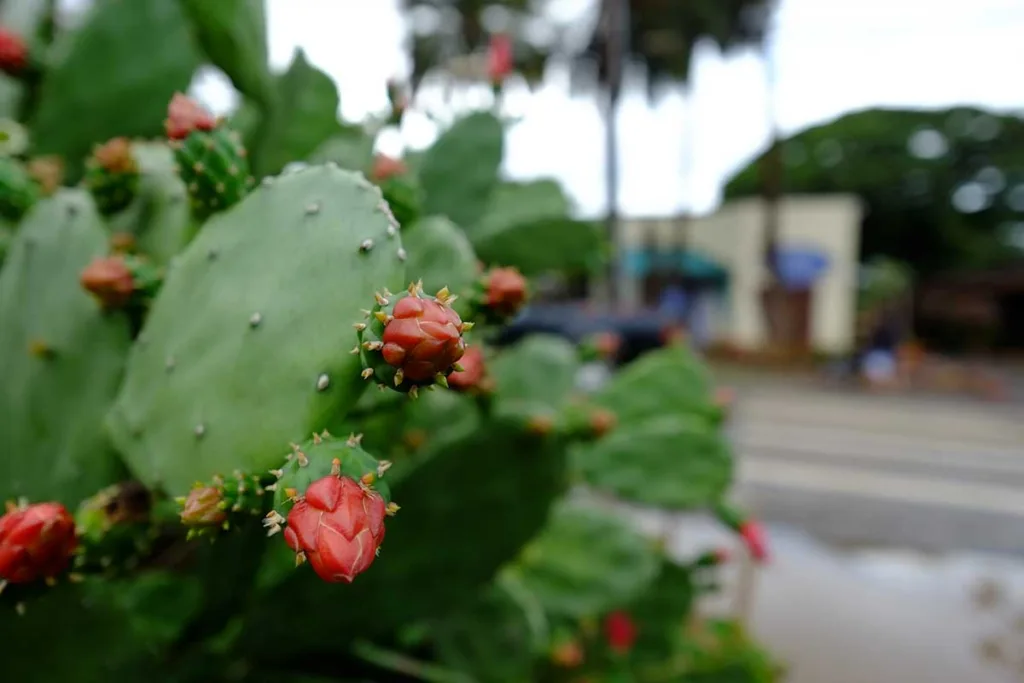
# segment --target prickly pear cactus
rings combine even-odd
[[[237,469],[256,472],[278,466],[282,447],[304,440],[331,416],[349,410],[357,401],[366,385],[359,356],[349,354],[357,338],[352,322],[362,318],[361,310],[382,288],[399,288],[404,279],[400,238],[378,190],[358,174],[318,165],[265,181],[236,207],[210,220],[167,272],[166,278],[128,362],[127,376],[108,421],[115,442],[134,471],[145,482],[181,494],[196,480]]]
[[[0,161],[0,217],[15,222],[20,221],[26,213],[35,203],[39,199],[40,191],[38,184],[34,181],[22,162],[12,157],[1,156]]]
[[[79,283],[80,273],[94,257],[106,254],[107,240],[103,224],[87,192],[76,190],[65,190],[39,204],[22,224],[0,277],[0,415],[0,453],[12,456],[0,458],[0,499],[19,495],[41,500],[53,496],[71,506],[117,478],[122,468],[102,429],[102,419],[117,392],[130,342],[128,321],[118,315],[105,315]]]
[[[454,306],[460,313],[465,310],[462,305],[469,302],[468,296],[477,274],[477,259],[472,247],[465,235],[454,223],[444,217],[436,216],[422,219],[410,225],[403,224],[403,245],[408,253],[407,268],[409,273],[422,280],[424,289],[430,292],[446,287],[454,294],[462,298]]]
[[[138,161],[141,171],[139,190],[139,212],[131,226],[132,233],[135,237],[138,250],[158,265],[165,266],[189,242],[191,221],[187,191],[175,168],[173,153],[166,144],[158,142],[138,142],[133,143],[133,154]]]
[[[168,132],[180,175],[188,190],[194,218],[201,221],[238,203],[253,185],[246,151],[242,143],[240,134],[221,121],[212,125],[176,130],[172,128],[176,105],[183,101],[178,94],[171,104]]]
[[[119,137],[97,146],[86,164],[85,185],[90,191],[101,214],[107,216],[117,213],[126,208],[134,199],[137,193],[140,175],[138,163],[133,154],[132,144],[127,138]]]

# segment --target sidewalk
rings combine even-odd
[[[855,554],[830,550],[792,529],[770,528],[773,557],[769,565],[757,571],[749,623],[755,635],[790,668],[786,683],[1013,683],[1024,669],[1024,562],[1003,558],[928,558],[901,553]],[[668,534],[670,550],[686,557],[709,547],[736,547],[736,539],[705,518],[671,516],[645,511],[630,511],[642,528],[654,534]],[[723,596],[707,606],[710,611],[733,613],[740,569],[738,560],[725,571]],[[978,582],[994,578],[1008,596],[989,610],[980,609],[971,596]],[[990,650],[999,649],[1002,663],[982,656],[982,645],[988,638]]]

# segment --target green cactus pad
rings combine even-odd
[[[520,558],[506,570],[515,577],[539,600],[549,614],[577,618],[596,616],[635,598],[655,579],[659,570],[659,552],[652,542],[638,533],[621,515],[574,503],[564,503],[555,509],[548,525],[541,535],[524,548]]]
[[[532,335],[498,354],[489,367],[497,385],[496,408],[499,414],[527,418],[538,416],[557,417],[574,388],[579,368],[579,363],[575,349],[570,343],[559,337],[551,335]]]
[[[0,156],[0,217],[13,222],[18,222],[40,198],[40,189],[37,183],[30,175],[22,162],[12,157]]]
[[[104,226],[88,194],[80,190],[64,190],[42,202],[27,216],[15,238],[0,277],[0,416],[0,499],[23,495],[35,500],[56,498],[70,506],[121,477],[123,470],[102,429],[103,416],[116,395],[130,343],[128,320],[118,315],[105,315],[79,283],[80,273],[95,257],[105,255],[108,246]]]
[[[679,346],[652,352],[625,367],[603,388],[591,397],[592,404],[614,411],[618,419],[615,430],[597,442],[574,446],[572,460],[574,468],[589,485],[637,503],[681,509],[704,507],[719,499],[728,486],[733,472],[732,450],[720,427],[720,410],[711,403],[710,378],[706,370],[687,348]]]
[[[390,178],[379,183],[385,198],[402,228],[405,228],[418,220],[422,213],[422,193],[414,178],[400,176]]]
[[[681,642],[679,630],[691,614],[697,597],[692,570],[667,559],[662,559],[659,575],[626,609],[636,622],[638,638],[629,658],[635,663],[656,664],[669,660],[677,652]]]
[[[107,422],[115,442],[136,474],[145,482],[179,494],[211,473],[260,472],[279,465],[282,449],[322,428],[328,417],[346,412],[357,402],[366,384],[360,378],[361,360],[349,352],[357,338],[351,324],[377,289],[400,286],[404,278],[400,238],[378,190],[358,174],[320,165],[265,181],[232,210],[211,219],[170,268],[130,358],[125,383]]]
[[[180,176],[188,191],[193,215],[197,220],[201,221],[238,203],[246,194],[254,183],[250,170],[246,151],[237,132],[222,124],[211,131],[193,130],[184,140],[171,142]]]
[[[190,210],[185,185],[176,172],[173,153],[167,144],[160,142],[135,142],[132,150],[139,162],[142,174],[139,190],[140,212],[131,229],[136,238],[138,250],[150,258],[156,265],[166,265],[188,242],[191,236]]]
[[[460,299],[453,305],[460,313],[465,310],[461,304],[468,303],[468,297],[477,276],[477,259],[472,247],[465,235],[455,224],[443,217],[428,217],[409,225],[403,224],[402,238],[407,254],[406,268],[410,279],[421,280],[426,291],[432,292],[446,287]]]

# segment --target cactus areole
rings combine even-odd
[[[449,374],[464,368],[456,365],[467,349],[462,334],[472,328],[472,324],[463,322],[450,305],[455,299],[445,288],[432,297],[424,296],[421,284],[411,284],[407,291],[396,298],[388,292],[377,294],[375,309],[366,311],[367,321],[355,323],[359,344],[352,353],[361,354],[364,364],[363,377],[368,380],[375,379],[382,386],[416,395],[418,388],[439,384],[446,387]]]
[[[7,513],[0,518],[0,581],[15,584],[53,578],[66,569],[77,545],[74,520],[65,507],[53,501],[26,506],[9,505]]]

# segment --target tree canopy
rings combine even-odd
[[[851,113],[828,123],[811,127],[781,142],[784,168],[781,186],[785,193],[854,193],[865,202],[861,257],[886,256],[905,261],[921,275],[948,269],[989,267],[1021,254],[1008,244],[1007,235],[1024,222],[1024,119],[966,107],[932,111],[873,109]],[[758,157],[729,180],[724,189],[725,199],[759,194],[761,188]]]
[[[529,80],[539,80],[546,62],[553,58],[569,58],[577,75],[597,74],[597,85],[607,86],[608,73],[605,48],[605,39],[611,0],[595,0],[590,25],[581,31],[578,21],[571,25],[557,22],[546,12],[546,0],[403,0],[406,11],[435,12],[434,29],[413,33],[410,37],[414,84],[429,71],[457,55],[484,49],[489,39],[484,20],[487,12],[500,11],[504,16],[505,30],[514,39],[517,70]],[[768,18],[777,0],[630,0],[629,61],[646,67],[649,88],[688,80],[693,49],[699,40],[709,38],[724,49],[759,43],[764,36]]]

